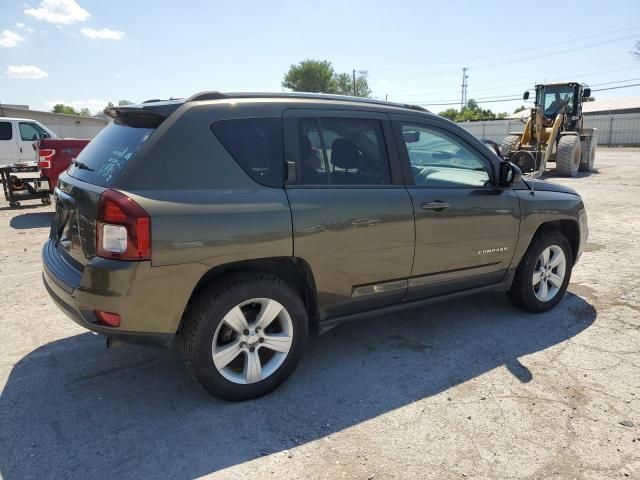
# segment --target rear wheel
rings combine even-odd
[[[507,158],[510,152],[516,150],[517,146],[520,141],[521,137],[518,135],[510,135],[505,137],[502,142],[500,148],[501,154],[502,152],[503,157]]]
[[[556,306],[564,296],[570,279],[573,264],[572,260],[571,249],[567,240],[561,233],[553,231],[540,234],[535,237],[520,264],[508,295],[513,304],[525,310],[537,313],[545,312]]]
[[[576,135],[565,135],[560,137],[557,148],[556,159],[556,173],[561,176],[574,177],[577,175],[580,166],[581,150],[580,138]]]
[[[215,396],[229,400],[246,400],[264,395],[279,386],[294,370],[304,351],[308,333],[308,322],[305,307],[297,292],[282,280],[274,276],[256,273],[237,275],[213,285],[201,294],[187,314],[181,334],[183,359],[193,378],[206,390]]]
[[[594,167],[595,155],[597,144],[593,142],[593,138],[587,138],[584,143],[584,147],[587,151],[583,150],[582,157],[579,168],[579,171],[592,172]]]

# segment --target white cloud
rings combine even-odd
[[[0,47],[8,48],[12,48],[17,46],[17,45],[25,40],[22,36],[12,31],[8,30],[3,30],[0,34]]]
[[[81,22],[86,20],[90,17],[90,13],[84,9],[74,0],[42,0],[40,4],[37,8],[28,8],[24,10],[24,13],[37,19],[56,24],[70,24],[76,22]]]
[[[81,28],[81,33],[85,36],[92,39],[99,39],[120,40],[125,37],[125,32],[112,30],[107,28],[103,28],[99,30],[94,29],[90,28]]]
[[[36,66],[32,65],[22,65],[20,66],[9,66],[5,73],[8,77],[12,78],[21,79],[40,79],[48,77],[48,73]]]
[[[23,23],[18,22],[17,24],[16,22],[16,27],[22,29],[26,28],[26,25]]]
[[[105,108],[108,103],[108,100],[96,99],[88,99],[84,100],[74,100],[70,101],[66,100],[45,101],[46,108],[50,110],[54,105],[58,104],[62,104],[71,106],[78,111],[82,110],[83,108],[87,108],[93,113],[101,112]]]

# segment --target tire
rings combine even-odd
[[[572,250],[565,236],[558,232],[550,231],[535,236],[519,265],[512,285],[508,293],[508,297],[515,306],[527,311],[537,313],[545,312],[553,308],[562,300],[570,280],[573,264]],[[560,272],[560,264],[550,270],[550,274],[540,273],[546,271],[541,264],[543,252],[548,250],[552,253],[547,259],[551,263],[560,258],[560,261],[564,260],[564,270]],[[544,292],[542,281],[546,283],[550,297],[543,301]],[[534,284],[534,274],[541,279]],[[561,281],[551,275],[561,276]],[[560,251],[564,257],[558,256]]]
[[[581,152],[581,146],[579,137],[576,135],[565,135],[560,137],[557,147],[556,162],[556,171],[559,176],[575,177],[579,171]]]
[[[586,152],[583,152],[584,154],[579,167],[579,171],[588,172],[592,172],[594,168],[595,155],[597,144],[593,143],[593,138],[588,138],[585,142],[586,148]]]
[[[226,400],[237,401],[249,400],[267,394],[284,382],[296,367],[305,349],[308,335],[308,316],[303,303],[295,289],[277,277],[260,273],[235,274],[210,286],[199,295],[186,314],[180,335],[183,359],[187,369],[195,380],[207,391],[215,396]],[[279,309],[273,320],[261,331],[256,329],[262,314]],[[272,344],[281,351],[271,350]],[[259,369],[250,366],[260,365]]]
[[[500,148],[501,154],[502,152],[503,157],[508,158],[509,153],[515,150],[521,138],[519,135],[509,135],[504,138],[501,144]]]

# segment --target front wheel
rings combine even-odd
[[[185,364],[195,380],[206,390],[213,395],[224,399],[237,401],[255,398],[270,392],[286,380],[295,368],[303,353],[306,343],[308,332],[307,312],[297,292],[278,277],[257,273],[237,275],[215,284],[203,292],[194,303],[186,316],[181,334],[182,351]]]
[[[525,310],[537,313],[545,312],[556,306],[564,296],[570,279],[573,264],[571,249],[565,236],[558,232],[546,232],[534,238],[519,266],[514,280],[508,295],[513,304]]]

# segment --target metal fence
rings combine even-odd
[[[584,127],[598,128],[598,144],[604,146],[640,146],[640,113],[628,113],[624,114],[610,114],[584,115]],[[458,124],[479,138],[487,138],[499,143],[511,132],[523,131],[524,125],[519,119],[473,122],[462,122]]]

